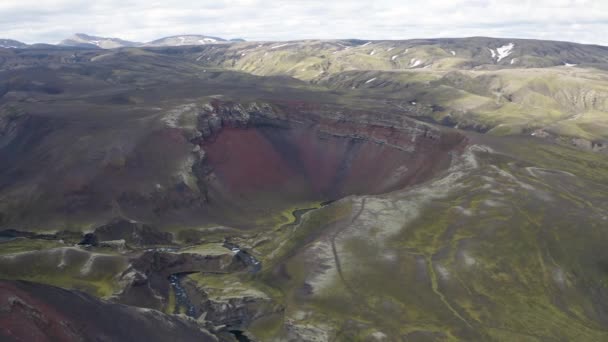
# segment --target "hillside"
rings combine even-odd
[[[35,48],[0,48],[0,279],[1,321],[11,327],[8,338],[25,339],[28,335],[87,339],[109,329],[108,317],[121,317],[139,337],[163,339],[177,325],[183,338],[235,341],[542,341],[565,340],[602,341],[608,338],[607,254],[608,182],[608,48],[573,43],[511,39],[469,38],[398,41],[366,41],[356,40],[214,43],[197,46],[128,46],[109,49],[87,46],[39,46]],[[124,339],[132,331],[116,330],[107,339]],[[90,314],[91,306],[99,309],[99,318]]]
[[[181,53],[201,65],[239,70],[257,75],[287,75],[332,89],[389,102],[394,110],[402,110],[412,115],[462,128],[498,134],[534,134],[569,140],[573,144],[594,149],[606,145],[606,97],[606,68],[608,61],[608,48],[604,47],[561,42],[482,38],[400,41],[313,41],[257,44],[251,43],[197,48],[165,53]]]

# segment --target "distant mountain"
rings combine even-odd
[[[202,35],[180,35],[165,37],[146,43],[128,41],[116,38],[93,36],[81,33],[78,33],[62,41],[58,45],[63,46],[110,49],[128,47],[137,47],[146,46],[153,47],[176,46],[202,45],[223,43],[240,42],[244,42],[244,39],[236,39],[228,40],[217,37]]]
[[[112,38],[92,36],[82,33],[78,33],[73,36],[60,42],[59,45],[70,46],[96,48],[108,49],[126,47],[134,47],[142,45],[141,43],[133,42],[124,40],[117,38]]]
[[[227,43],[228,41],[222,38],[202,35],[177,35],[163,38],[144,44],[146,46],[174,46],[197,45],[202,45],[222,43]]]
[[[27,44],[15,40],[7,39],[0,39],[0,48],[24,48],[28,46]]]

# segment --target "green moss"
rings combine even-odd
[[[173,314],[175,313],[176,303],[176,298],[174,288],[170,285],[167,300],[164,311],[167,314]]]
[[[34,239],[18,238],[13,240],[2,242],[0,242],[0,255],[2,255],[32,251],[36,251],[54,248],[59,247],[64,245],[54,240],[42,240]]]
[[[266,261],[268,265],[267,270],[278,263],[293,255],[298,250],[314,240],[322,231],[326,227],[346,217],[351,214],[351,202],[343,201],[319,209],[312,212],[303,219],[300,225],[288,231],[284,232],[287,237],[279,245],[271,257]],[[286,224],[292,220],[288,218]]]
[[[10,255],[4,255],[0,267],[0,277],[6,279],[20,279],[72,289],[78,289],[99,297],[108,297],[120,289],[116,277],[128,267],[127,259],[116,255],[93,254],[73,248],[56,248],[54,249],[42,250]]]
[[[282,315],[277,314],[273,314],[259,319],[253,322],[251,326],[247,330],[252,333],[256,340],[265,341],[270,341],[280,336],[283,326],[284,320]]]
[[[224,255],[230,253],[230,250],[224,247],[222,243],[205,243],[207,244],[196,245],[184,248],[179,250],[179,253],[192,253],[206,255]]]

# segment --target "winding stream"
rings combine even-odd
[[[239,246],[233,243],[229,242],[224,242],[224,247],[229,249],[239,258],[244,262],[251,273],[256,273],[260,271],[262,266],[260,261],[252,255],[246,251],[242,250]]]
[[[308,208],[297,209],[292,212],[293,217],[294,216],[295,220],[292,222],[287,223],[281,226],[280,229],[284,229],[288,227],[291,227],[299,225],[301,221],[303,215],[308,212],[319,209],[328,205],[336,201],[334,200],[330,200],[328,201],[322,202],[321,201],[320,206]]]
[[[168,279],[175,294],[176,301],[174,309],[176,313],[180,312],[180,308],[186,308],[185,314],[190,317],[196,318],[197,311],[195,306],[191,302],[185,289],[182,285],[181,281],[185,274],[172,274]],[[262,266],[260,261],[248,252],[243,250],[236,244],[229,242],[225,242],[224,247],[231,250],[234,254],[244,262],[251,273],[256,273],[260,271]],[[298,209],[294,210],[292,214],[295,218],[293,222],[287,223],[281,226],[281,229],[297,226],[301,223],[302,217],[307,212],[321,208],[332,203],[333,201],[323,202],[317,207]],[[251,340],[245,335],[243,331],[237,330],[230,330],[229,332],[234,335],[238,342],[250,342]],[[159,250],[167,252],[173,252],[178,249],[170,248],[165,248],[151,250]]]
[[[196,318],[196,309],[190,300],[187,293],[185,289],[181,283],[181,279],[186,275],[182,274],[172,274],[168,279],[173,290],[175,295],[176,300],[174,312],[179,313],[181,307],[186,308],[185,314],[190,317]]]

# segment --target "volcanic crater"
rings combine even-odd
[[[356,112],[351,119],[344,119],[349,113],[328,119],[327,113],[320,116],[310,112],[288,111],[267,105],[252,104],[246,107],[241,104],[216,103],[205,106],[198,118],[198,137],[192,141],[197,145],[195,149],[201,157],[197,178],[201,180],[210,206],[267,209],[281,207],[288,203],[335,200],[350,195],[379,194],[399,189],[428,180],[449,166],[452,152],[457,151],[467,142],[464,136],[454,132],[440,130],[419,122],[410,121],[388,124],[371,124],[355,118]]]

